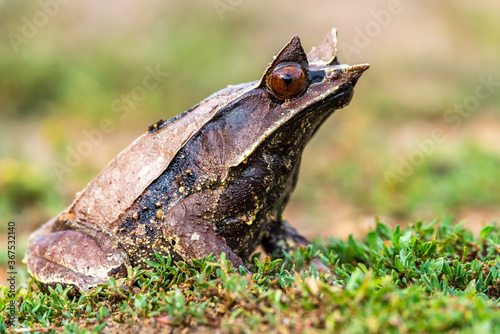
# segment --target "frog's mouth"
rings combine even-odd
[[[353,94],[353,89],[361,75],[369,68],[369,64],[362,64],[353,66],[345,65],[336,65],[316,68],[312,65],[309,74],[309,87],[306,93],[312,95],[308,104],[300,114],[299,117],[310,113],[319,108],[323,111],[324,107],[328,109],[332,112],[337,109],[342,108],[349,104]]]

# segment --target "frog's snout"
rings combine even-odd
[[[343,75],[343,76],[352,86],[356,85],[357,81],[362,74],[370,67],[368,64],[359,64],[361,65],[356,65],[345,67],[347,68],[342,69]]]
[[[370,66],[369,64],[358,64],[360,65],[356,65],[350,66],[344,69],[343,70],[344,73],[352,73],[357,77],[359,77],[363,72],[367,70]]]

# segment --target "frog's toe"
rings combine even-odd
[[[117,277],[126,277],[127,273],[126,267],[129,263],[128,256],[121,248],[114,246],[112,240],[102,233],[94,231],[87,231],[83,233],[78,231],[68,230],[53,233],[39,237],[29,247],[26,256],[26,261],[29,273],[44,285],[49,286],[55,286],[59,283],[63,286],[73,286],[82,291],[86,291],[90,288],[108,281],[110,276]]]
[[[68,286],[72,286],[83,292],[87,291],[90,288],[106,282],[108,278],[86,276],[41,257],[34,256],[29,258],[27,262],[30,274],[35,277],[45,287],[49,286],[55,288],[59,283],[64,288]]]

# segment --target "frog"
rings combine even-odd
[[[159,120],[113,159],[75,198],[72,204],[29,236],[29,244],[24,261],[30,274],[44,287],[62,285],[84,292],[108,281],[127,277],[129,268],[138,267],[148,269],[158,254],[193,266],[192,260],[210,256],[218,258],[223,254],[233,267],[247,271],[246,262],[259,245],[269,254],[283,254],[311,244],[283,216],[283,211],[297,183],[302,154],[306,145],[324,121],[335,111],[349,105],[358,79],[370,65],[364,64],[350,66],[339,62],[337,55],[337,32],[333,28],[319,45],[306,54],[297,34],[282,48],[267,67],[259,80],[229,86],[213,94],[186,111],[168,120]]]

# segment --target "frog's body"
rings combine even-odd
[[[323,121],[335,110],[349,104],[355,83],[367,65],[350,66],[337,64],[334,30],[321,45],[306,56],[296,36],[283,48],[259,81],[229,87],[218,92],[186,112],[166,122],[159,121],[121,153],[81,192],[72,205],[32,235],[26,258],[29,272],[45,285],[72,285],[84,290],[106,281],[109,276],[124,277],[127,265],[147,267],[144,261],[152,259],[152,254],[159,253],[187,261],[208,255],[225,253],[234,266],[240,266],[260,243],[269,252],[282,249],[288,250],[309,243],[281,218],[281,214],[296,183],[302,151],[310,138]]]

